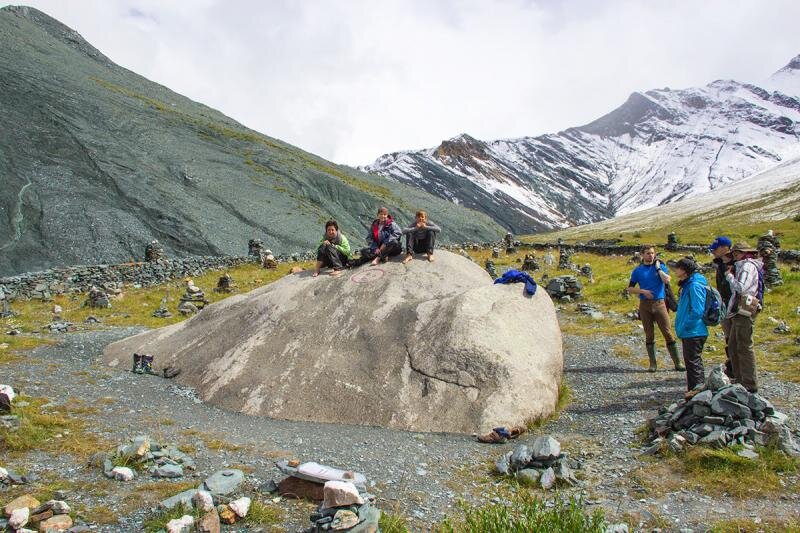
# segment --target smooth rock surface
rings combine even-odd
[[[522,425],[528,418],[548,416],[555,409],[563,363],[561,335],[552,302],[543,289],[531,297],[524,297],[522,284],[494,285],[481,267],[459,255],[439,250],[436,262],[414,261],[406,265],[394,260],[376,267],[362,266],[336,278],[325,276],[313,278],[306,272],[286,277],[267,286],[208,306],[192,319],[108,345],[103,358],[111,366],[127,366],[131,352],[154,354],[158,373],[165,365],[184,369],[177,380],[196,389],[202,399],[231,410],[286,419],[374,425],[420,431],[483,432],[500,425]]]
[[[224,469],[213,474],[203,483],[203,490],[206,490],[213,495],[226,495],[235,491],[244,480],[244,474],[241,470],[235,469]]]

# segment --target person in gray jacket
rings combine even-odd
[[[441,228],[428,220],[427,213],[423,210],[418,210],[415,216],[415,222],[402,230],[402,232],[406,237],[406,256],[402,263],[409,263],[413,258],[414,253],[426,253],[429,262],[434,262],[434,250],[436,234],[440,232]]]

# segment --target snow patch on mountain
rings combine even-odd
[[[681,200],[721,188],[800,155],[800,54],[760,86],[729,80],[719,80],[702,87],[677,90],[661,89],[633,93],[622,106],[589,124],[548,135],[481,142],[465,134],[444,141],[436,148],[383,155],[366,169],[484,211],[510,229],[522,232],[581,224]]]

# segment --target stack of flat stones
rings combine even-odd
[[[498,278],[498,276],[495,265],[493,261],[487,259],[485,263],[485,268],[488,273],[493,280]]]
[[[108,294],[103,290],[96,286],[92,286],[89,291],[87,299],[83,305],[94,308],[111,308],[111,305]]]
[[[35,530],[44,532],[51,531],[62,531],[72,528],[73,522],[69,514],[71,510],[69,505],[62,500],[51,500],[41,503],[31,495],[23,495],[6,504],[3,508],[4,519],[0,521],[0,526],[4,530],[8,529],[19,532],[27,532]]]
[[[545,289],[552,298],[564,302],[568,302],[582,297],[582,284],[575,276],[569,275],[557,277],[550,279]]]
[[[183,314],[191,314],[195,313],[209,303],[205,296],[204,292],[198,287],[194,285],[193,281],[189,280],[186,287],[186,292],[181,296],[178,310]]]
[[[152,316],[158,318],[168,318],[172,316],[172,313],[168,310],[167,305],[167,297],[161,299],[160,305],[158,309],[153,312]]]
[[[560,442],[551,436],[543,436],[535,439],[533,445],[520,444],[512,451],[507,452],[498,459],[495,464],[496,471],[503,475],[514,476],[530,484],[538,485],[547,491],[559,485],[566,486],[577,486],[578,481],[574,474],[573,469],[580,469],[582,465],[576,460],[569,458],[567,453],[561,451]]]
[[[777,411],[769,401],[758,394],[749,392],[741,384],[730,384],[720,364],[711,371],[702,391],[687,401],[683,399],[659,410],[658,416],[648,420],[650,445],[643,450],[644,455],[658,453],[665,444],[677,452],[689,446],[699,444],[719,448],[741,445],[745,448],[739,455],[754,458],[758,456],[751,450],[755,446],[775,445],[786,454],[800,457],[800,450],[787,423],[787,416]]]
[[[563,246],[559,248],[559,258],[558,269],[565,270],[572,270],[571,256],[575,252],[571,249]]]
[[[160,260],[164,258],[164,249],[158,240],[154,240],[146,245],[145,250],[145,262],[155,262]]]
[[[359,491],[354,484],[348,482],[330,481],[325,484],[324,491],[324,500],[316,512],[311,514],[310,519],[313,525],[304,531],[307,533],[319,533],[333,531],[343,531],[353,533],[370,533],[378,531],[381,512],[375,505],[376,497],[371,494]]]
[[[536,271],[540,270],[540,266],[533,253],[529,254],[526,254],[524,260],[523,264],[521,268],[522,271]]]
[[[191,457],[177,449],[175,445],[162,445],[151,441],[149,437],[145,435],[135,437],[128,443],[118,446],[115,452],[111,454],[100,452],[92,456],[89,462],[91,466],[102,468],[106,477],[123,481],[132,481],[136,475],[134,469],[148,471],[152,477],[161,478],[178,478],[184,476],[184,470],[195,470],[195,462]],[[114,466],[115,461],[130,466]]]

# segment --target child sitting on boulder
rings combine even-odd
[[[434,261],[433,253],[435,242],[436,234],[441,231],[440,227],[428,220],[427,213],[423,210],[419,210],[416,214],[414,223],[403,229],[402,232],[406,237],[406,256],[402,263],[409,263],[413,258],[413,253],[427,253],[429,263]]]
[[[338,223],[334,220],[330,220],[326,222],[325,233],[319,244],[317,251],[317,261],[312,277],[317,277],[322,267],[329,267],[333,269],[331,276],[338,276],[348,263],[350,256],[350,246],[348,240],[339,230]]]
[[[386,207],[380,207],[377,213],[377,217],[373,222],[368,233],[367,238],[368,247],[361,250],[362,263],[367,261],[372,260],[372,265],[377,265],[379,261],[387,261],[389,257],[398,255],[402,250],[400,239],[402,233],[399,227],[393,220]]]

